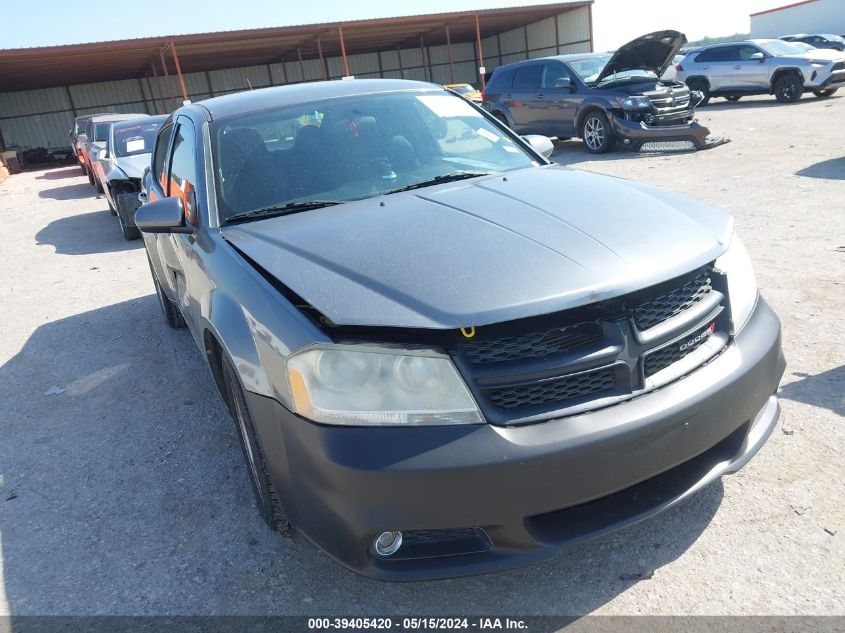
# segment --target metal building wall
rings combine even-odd
[[[75,116],[91,112],[161,113],[170,112],[182,103],[182,94],[178,77],[170,75],[29,91],[0,93],[0,130],[7,146],[55,148],[65,148],[68,143],[68,132]],[[405,48],[347,56],[350,74],[359,77],[403,78],[440,83],[479,83],[476,42],[453,42],[451,70],[448,47],[444,45]],[[584,7],[482,39],[484,67],[488,73],[500,65],[533,57],[590,50],[590,27],[589,8]],[[318,59],[287,59],[277,63],[183,74],[189,98],[194,101],[239,91],[293,83],[341,78],[344,74],[342,57],[326,57],[324,64]]]

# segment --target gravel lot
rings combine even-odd
[[[660,517],[574,549],[550,563],[498,575],[397,586],[364,579],[341,568],[298,536],[283,538],[267,531],[256,514],[235,431],[188,332],[167,329],[155,298],[141,242],[125,243],[106,205],[75,166],[13,176],[0,186],[2,336],[0,353],[0,614],[492,614],[845,614],[845,299],[845,97],[820,101],[811,96],[786,107],[764,96],[731,104],[720,100],[701,111],[701,120],[733,142],[706,152],[673,156],[636,156],[616,152],[596,161],[575,142],[562,143],[554,157],[561,163],[656,184],[694,196],[732,213],[755,262],[760,289],[782,318],[788,368],[782,386],[783,421],[764,449],[742,472],[713,485]]]

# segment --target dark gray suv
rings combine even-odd
[[[145,188],[151,201],[136,212],[163,312],[170,326],[188,326],[234,419],[262,517],[274,528],[293,526],[336,560],[358,572],[383,579],[409,580],[492,571],[542,560],[574,543],[652,516],[745,464],[763,445],[779,419],[776,390],[784,368],[778,319],[757,291],[751,264],[729,216],[694,200],[646,185],[556,166],[484,111],[437,85],[399,80],[352,80],[293,85],[233,94],[181,107],[160,127]],[[201,501],[194,509],[198,521],[206,519]]]
[[[537,133],[561,138],[578,137],[583,139],[586,149],[592,153],[604,153],[616,146],[636,150],[685,150],[709,147],[722,140],[709,138],[709,130],[695,122],[695,106],[702,96],[678,81],[664,81],[659,79],[687,39],[678,31],[661,31],[637,38],[613,53],[590,53],[562,55],[519,62],[496,68],[484,93],[484,105],[494,116],[520,133]]]

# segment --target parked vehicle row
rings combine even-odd
[[[337,561],[359,573],[383,579],[410,580],[494,571],[545,559],[578,542],[650,517],[748,462],[767,440],[779,418],[776,390],[784,368],[778,319],[758,293],[751,264],[730,217],[701,203],[651,186],[557,166],[547,160],[554,147],[546,136],[520,136],[496,117],[446,89],[418,81],[364,79],[291,85],[231,94],[179,107],[159,127],[143,187],[149,201],[135,212],[163,315],[170,326],[188,327],[235,422],[260,513],[270,527],[286,531],[291,525]],[[635,63],[617,55],[610,69],[603,59],[505,67],[514,88],[521,68],[560,91],[576,85],[611,98],[649,104],[683,95],[688,109],[689,90],[633,71]],[[671,60],[673,44],[658,55]]]
[[[71,141],[83,170],[98,192],[103,194],[113,215],[117,216],[123,237],[128,241],[141,238],[134,219],[135,211],[140,204],[139,197],[143,173],[149,165],[155,134],[161,124],[167,117],[142,114],[109,114],[84,115],[76,118],[71,133]]]

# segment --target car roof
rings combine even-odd
[[[282,105],[289,105],[342,97],[405,91],[417,91],[446,92],[442,86],[425,82],[394,79],[355,79],[324,81],[286,85],[245,91],[212,98],[191,104],[201,106],[213,119],[251,112]]]
[[[142,124],[158,123],[162,123],[170,116],[165,114],[166,115],[158,115],[138,117],[131,119],[122,120],[115,123],[114,127],[117,128],[128,127],[142,123],[137,119],[143,119]]]
[[[498,71],[518,67],[529,63],[547,60],[555,60],[563,62],[577,61],[607,55],[612,53],[593,52],[595,53],[575,53],[549,56],[534,58],[526,60],[522,60],[497,67],[494,71],[494,73]]]
[[[122,121],[137,118],[149,117],[149,115],[141,113],[136,113],[132,114],[115,114],[97,115],[92,117],[91,120],[95,123],[115,121]]]

